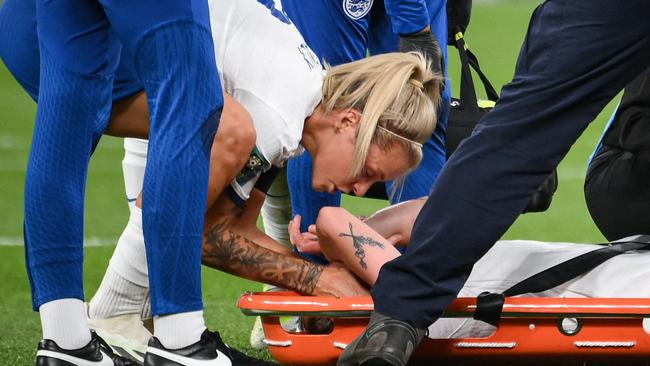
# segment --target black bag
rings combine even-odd
[[[453,45],[458,49],[461,65],[460,99],[452,98],[448,120],[445,143],[447,158],[449,158],[465,138],[469,137],[481,118],[490,111],[498,100],[498,94],[486,76],[481,69],[477,58],[466,46],[462,32],[458,27],[453,37]],[[553,172],[534,194],[523,212],[542,212],[548,209],[558,185],[557,173],[555,169]],[[488,100],[483,102],[477,99],[472,76],[471,69],[473,69],[479,77],[485,89]]]
[[[461,32],[457,32],[454,46],[458,49],[461,67],[460,99],[452,98],[449,113],[445,145],[447,158],[449,158],[456,149],[462,140],[470,136],[475,127],[481,118],[493,108],[498,98],[498,94],[485,75],[480,68],[477,58],[466,46]],[[488,100],[479,102],[476,96],[473,80],[470,68],[473,68],[481,80],[487,94]]]

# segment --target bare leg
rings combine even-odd
[[[323,254],[332,262],[340,261],[350,270],[371,286],[374,285],[382,265],[400,255],[396,248],[374,230],[343,208],[333,207],[326,207],[320,210],[316,225],[318,237]]]

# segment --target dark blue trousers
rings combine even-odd
[[[474,264],[504,233],[522,211],[534,191],[558,164],[585,128],[617,93],[650,64],[650,3],[644,0],[627,1],[601,0],[549,0],[540,5],[534,13],[520,53],[513,80],[503,88],[500,100],[492,112],[485,116],[471,137],[464,142],[444,167],[430,196],[415,223],[411,244],[404,255],[384,265],[372,293],[376,310],[395,318],[408,321],[419,327],[425,327],[432,323],[458,294]]]
[[[38,101],[40,77],[40,64],[39,41],[37,34],[36,9],[36,0],[4,0],[0,10],[0,57],[14,77],[34,101]],[[119,63],[114,73],[114,79],[112,97],[113,101],[123,99],[143,90],[143,86],[137,76],[133,58],[123,47],[119,57]],[[107,126],[98,126],[100,133]]]
[[[25,190],[25,251],[34,309],[47,302],[65,298],[83,298],[83,218],[85,182],[90,156],[110,117],[114,75],[121,54],[134,58],[133,67],[147,94],[150,117],[149,151],[143,191],[143,224],[150,283],[153,315],[202,310],[200,250],[208,177],[210,149],[219,119],[223,100],[215,59],[206,0],[36,0],[35,10],[40,59],[37,120],[27,170]]]

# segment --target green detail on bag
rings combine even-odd
[[[496,103],[494,101],[488,100],[478,100],[478,104],[479,108],[492,108],[494,107]]]

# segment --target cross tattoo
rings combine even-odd
[[[351,222],[349,224],[350,233],[339,233],[339,237],[350,237],[352,240],[352,244],[355,249],[355,256],[359,258],[360,265],[363,269],[367,269],[367,264],[364,260],[366,255],[365,251],[363,247],[365,245],[376,247],[383,249],[385,248],[384,244],[377,241],[370,237],[358,235],[358,236],[353,233],[353,226]]]

